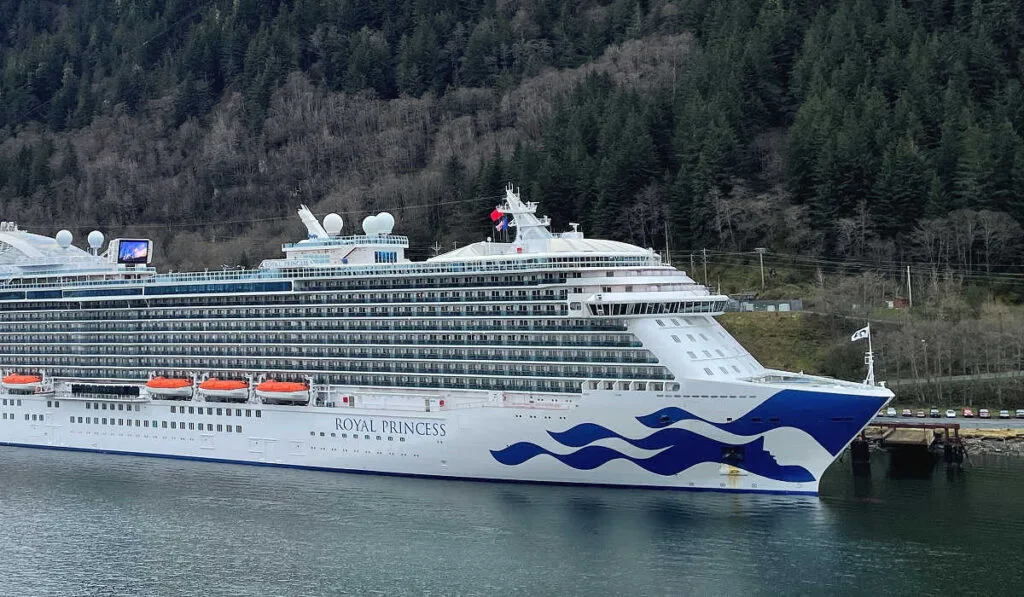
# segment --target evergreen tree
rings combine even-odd
[[[987,138],[983,130],[972,121],[967,127],[963,135],[963,141],[957,162],[953,183],[952,206],[956,209],[966,208],[979,209],[985,202],[985,181],[989,170],[986,158],[987,148]]]
[[[870,211],[878,233],[884,238],[896,238],[910,231],[921,215],[928,198],[928,193],[931,177],[925,158],[909,135],[887,147],[883,158],[880,171],[873,189]]]

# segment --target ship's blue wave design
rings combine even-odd
[[[869,421],[884,403],[884,398],[792,390],[782,390],[753,409],[730,422],[720,423],[709,421],[678,407],[670,406],[637,418],[645,426],[655,429],[664,428],[683,420],[699,420],[731,434],[743,436],[758,435],[770,430],[784,427],[797,428],[807,433],[834,456],[838,454],[861,428]],[[583,439],[596,432],[590,428],[579,430],[586,425],[580,425],[563,433],[562,441],[590,443]]]
[[[815,480],[813,475],[803,467],[792,465],[779,465],[771,454],[764,449],[764,438],[760,437],[745,444],[725,444],[686,430],[677,428],[658,432],[646,438],[628,441],[636,445],[651,442],[647,445],[658,445],[671,439],[665,450],[646,458],[634,458],[606,446],[588,446],[568,454],[557,454],[533,443],[519,442],[504,449],[490,452],[497,461],[510,466],[518,465],[541,455],[548,455],[573,468],[580,470],[591,470],[617,459],[627,460],[652,473],[664,476],[671,476],[704,462],[722,462],[723,453],[742,454],[742,460],[735,460],[731,463],[744,470],[771,479],[788,482],[806,482]],[[611,436],[617,435],[605,429]],[[668,435],[665,431],[675,432]]]
[[[518,465],[538,456],[546,455],[578,470],[591,470],[615,459],[627,460],[655,474],[666,476],[674,475],[702,462],[728,463],[752,473],[779,481],[798,482],[814,481],[813,475],[803,467],[795,465],[779,465],[771,454],[764,449],[764,432],[781,428],[795,428],[806,432],[834,456],[843,448],[885,402],[884,398],[784,389],[749,411],[725,423],[712,422],[673,405],[636,418],[644,425],[658,430],[648,436],[632,439],[595,423],[583,423],[561,432],[548,432],[562,446],[580,449],[568,454],[558,454],[530,442],[519,442],[501,450],[490,451],[497,461],[510,466]],[[683,420],[697,420],[736,436],[759,436],[747,443],[735,444],[720,442],[686,429],[671,426]],[[662,451],[647,458],[633,458],[609,447],[592,445],[595,441],[614,437],[642,449]]]

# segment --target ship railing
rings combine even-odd
[[[328,247],[339,247],[365,245],[409,246],[409,238],[405,236],[388,234],[375,236],[357,235],[320,239],[309,242],[286,243],[282,245],[284,251],[295,249],[318,249]]]
[[[320,278],[431,275],[549,270],[582,270],[643,265],[660,265],[650,261],[648,257],[622,256],[590,261],[575,261],[561,262],[543,258],[523,260],[488,262],[412,262],[400,264],[375,264],[363,266],[340,265],[334,266],[229,270],[179,273],[153,274],[152,270],[118,272],[116,279],[94,279],[75,280],[73,274],[46,280],[21,278],[10,282],[3,287],[22,289],[55,288],[102,287],[140,284],[143,280],[133,274],[146,273],[144,281],[151,284],[230,281],[275,280],[290,280],[296,278],[314,280]],[[104,276],[112,275],[108,271]]]

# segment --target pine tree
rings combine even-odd
[[[961,149],[957,162],[953,183],[953,206],[957,209],[967,208],[978,209],[985,203],[985,181],[989,170],[987,162],[987,149],[988,139],[981,127],[971,122],[964,131]]]
[[[898,239],[900,235],[909,232],[924,210],[928,199],[928,191],[931,180],[926,160],[909,135],[889,146],[886,151],[873,189],[870,210],[878,233],[884,239]]]

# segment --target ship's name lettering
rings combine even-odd
[[[336,417],[336,430],[347,431],[359,433],[387,433],[405,435],[432,436],[442,437],[446,436],[446,424],[432,421],[415,421],[384,419],[376,419],[349,417]]]

